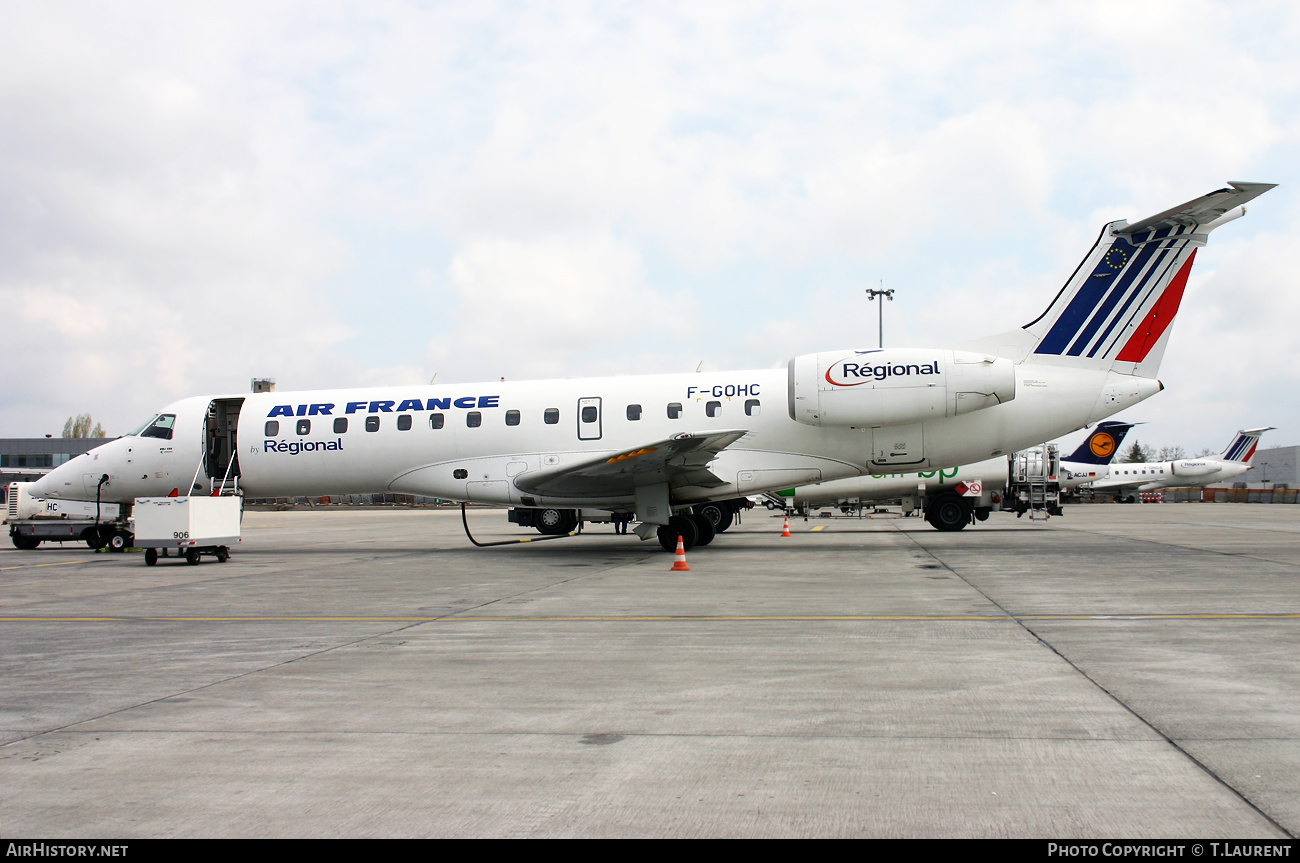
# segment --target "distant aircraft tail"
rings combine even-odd
[[[1092,432],[1073,453],[1060,459],[1065,462],[1099,465],[1108,465],[1118,452],[1123,439],[1134,423],[1108,422],[1099,423]]]
[[[1022,346],[1020,359],[1113,370],[1154,379],[1191,270],[1197,247],[1204,245],[1211,230],[1244,214],[1243,205],[1275,186],[1261,183],[1232,183],[1227,187],[1131,225],[1125,219],[1105,225],[1096,243],[1045,312],[1022,329],[1031,339],[1015,339]]]
[[[1254,455],[1258,442],[1263,433],[1276,427],[1263,427],[1239,431],[1222,454],[1223,460],[1245,463],[1249,463]]]

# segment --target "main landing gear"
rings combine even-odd
[[[671,517],[669,524],[659,526],[657,533],[658,542],[665,551],[675,552],[679,535],[682,541],[684,550],[688,551],[697,546],[703,547],[712,542],[718,532],[712,521],[705,515],[697,514],[684,514]]]

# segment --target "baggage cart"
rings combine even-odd
[[[222,564],[229,558],[230,547],[241,542],[240,525],[242,514],[242,498],[237,496],[206,497],[198,496],[136,498],[134,507],[135,546],[145,549],[145,563],[150,566],[156,565],[159,557],[174,551],[191,565],[197,565],[203,555],[213,556]]]

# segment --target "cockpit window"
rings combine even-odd
[[[147,427],[151,425],[158,416],[157,414],[151,416],[145,421],[128,433],[128,436],[133,436],[138,435]]]
[[[140,435],[142,437],[151,437],[165,439],[169,440],[172,439],[173,429],[176,416],[169,414],[164,414],[156,417],[153,421]]]

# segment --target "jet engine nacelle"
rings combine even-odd
[[[797,357],[789,363],[789,415],[798,422],[816,426],[870,427],[906,424],[960,415],[1010,401],[1015,395],[1015,366],[1009,359],[961,351],[913,349],[888,349],[884,350],[825,352]]]
[[[1171,469],[1172,474],[1179,477],[1200,477],[1209,475],[1218,471],[1218,466],[1199,460],[1184,460],[1172,462]]]

